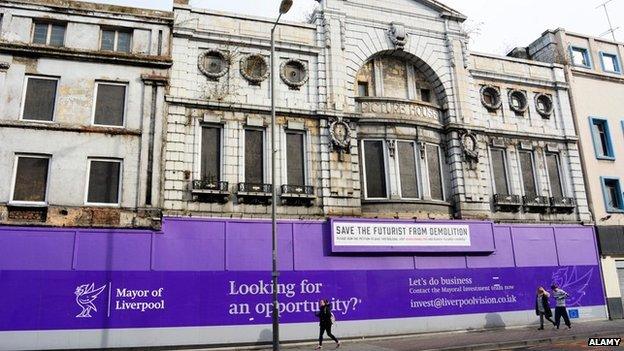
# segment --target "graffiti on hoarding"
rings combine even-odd
[[[273,305],[270,272],[221,272],[137,271],[115,272],[99,271],[0,271],[0,289],[3,293],[3,302],[0,306],[0,330],[35,330],[170,327],[270,324]],[[604,306],[603,291],[597,266],[577,266],[573,267],[550,267],[426,270],[348,271],[305,271],[283,272],[278,285],[280,319],[282,323],[315,322],[319,298],[329,299],[335,314],[345,321],[403,318],[533,310],[536,286],[548,286],[555,282],[571,295],[570,306]],[[77,301],[84,314],[92,318],[76,318]]]

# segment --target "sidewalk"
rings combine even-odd
[[[349,340],[344,340],[339,350],[344,351],[414,351],[437,350],[451,351],[470,350],[500,350],[525,349],[529,347],[571,341],[582,341],[590,337],[600,336],[609,337],[624,337],[624,320],[617,321],[604,321],[581,323],[574,324],[572,329],[563,328],[558,331],[549,326],[543,331],[538,331],[536,327],[529,327],[489,330],[415,335],[411,336]],[[316,343],[302,343],[294,345],[283,344],[281,349],[290,351],[311,350],[315,349]],[[333,350],[336,345],[325,337],[324,350]],[[257,350],[271,350],[270,346],[263,348],[253,348]],[[233,348],[232,350],[248,350],[251,348]],[[614,350],[621,348],[610,348]]]

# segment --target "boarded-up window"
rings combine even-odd
[[[405,60],[387,57],[382,59],[381,58],[383,77],[383,84],[384,96],[387,97],[401,98],[403,99],[408,98],[407,79],[407,69]]]
[[[557,154],[553,153],[546,153],[546,159],[549,178],[551,192],[551,196],[556,197],[562,197],[563,195],[559,162],[559,158]]]
[[[529,196],[536,196],[537,194],[535,181],[535,177],[533,161],[533,152],[520,151],[519,155],[522,175],[524,191],[524,195]]]
[[[402,198],[418,198],[419,194],[418,189],[416,159],[414,144],[413,142],[397,142],[401,191]]]
[[[65,32],[66,26],[63,24],[39,23],[35,23],[33,35],[33,43],[40,44],[55,46],[59,47],[64,45]]]
[[[369,95],[369,87],[368,82],[358,82],[358,96],[361,97],[368,97]]]
[[[101,33],[101,50],[110,51],[115,51],[127,53],[130,53],[131,49],[132,32],[124,30],[104,29]]]
[[[26,83],[27,85],[24,104],[23,119],[28,120],[51,121],[53,120],[55,105],[57,85],[57,80],[55,79],[28,77]]]
[[[220,170],[221,162],[221,129],[217,127],[205,126],[202,129],[202,135],[201,142],[202,140],[201,153],[201,176],[202,180],[213,181],[220,181],[221,169]]]
[[[505,150],[501,149],[491,149],[491,157],[492,167],[494,182],[494,190],[495,194],[509,195],[507,176],[506,163]]]
[[[286,139],[287,155],[287,185],[306,185],[305,178],[304,144],[304,134],[299,132],[286,132],[287,141]]]
[[[384,141],[364,141],[365,177],[366,175],[366,194],[368,198],[387,198],[386,180],[385,178],[386,174],[384,156]]]
[[[13,197],[13,201],[34,202],[46,202],[46,194],[49,162],[49,158],[45,157],[18,156]]]
[[[443,182],[441,164],[439,147],[436,145],[429,145],[429,143],[426,147],[427,159],[428,171],[430,182],[430,186],[431,198],[435,200],[444,200]]]
[[[245,132],[245,182],[249,183],[262,184],[264,181],[264,152],[263,131],[259,130],[247,129]]]
[[[94,120],[94,124],[98,125],[115,126],[124,126],[125,101],[126,85],[115,84],[97,83],[97,96]]]
[[[90,160],[90,167],[87,203],[104,204],[115,204],[119,203],[119,190],[121,174],[121,162],[113,160]]]

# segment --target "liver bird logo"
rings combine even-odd
[[[83,310],[75,317],[80,318],[91,318],[91,310],[96,311],[97,313],[97,308],[93,303],[106,287],[106,285],[96,289],[94,283],[77,286],[75,292],[76,298],[76,302]]]
[[[569,294],[567,301],[567,306],[581,306],[581,300],[586,294],[586,290],[590,284],[594,269],[592,267],[584,273],[580,268],[574,267],[566,267],[560,269],[553,273],[552,281]]]

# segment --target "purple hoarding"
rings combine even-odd
[[[270,272],[226,271],[183,272],[167,271],[0,271],[0,289],[2,296],[0,307],[0,330],[35,330],[170,327],[269,324],[271,316],[271,295]],[[313,322],[318,299],[325,298],[332,300],[334,312],[338,320],[360,320],[450,315],[530,310],[534,308],[536,286],[548,286],[555,281],[572,296],[568,301],[570,306],[596,306],[604,304],[599,266],[583,266],[426,270],[330,271],[283,272],[279,287],[281,318],[284,323]]]

